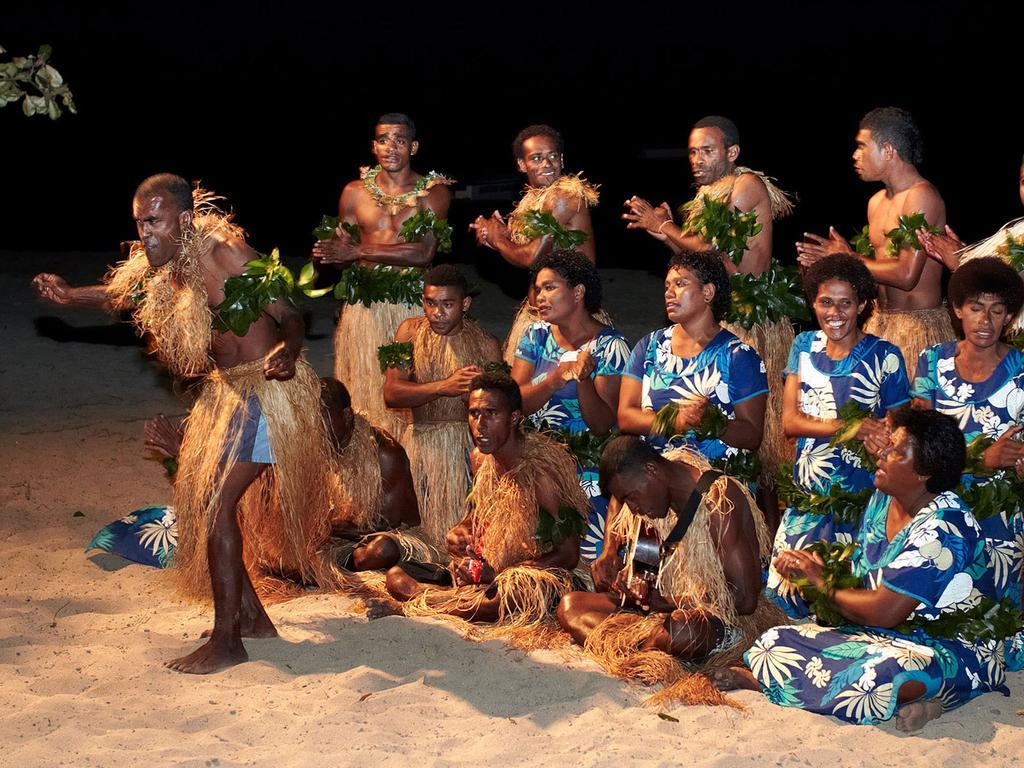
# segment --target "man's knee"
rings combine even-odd
[[[562,597],[557,607],[556,614],[559,624],[564,628],[568,629],[579,612],[580,595],[586,593],[570,592]]]
[[[379,570],[396,565],[401,558],[401,549],[397,543],[392,537],[385,535],[378,535],[365,544],[356,548],[352,554],[352,563],[356,571],[371,570]]]
[[[714,624],[715,620],[701,612],[677,610],[667,620],[665,626],[669,639],[669,653],[683,659],[697,659],[702,658],[708,654],[714,646],[716,628]]]

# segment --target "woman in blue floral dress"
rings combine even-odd
[[[1024,301],[1024,286],[1019,275],[998,258],[980,258],[967,262],[953,273],[948,288],[949,299],[962,328],[962,340],[928,347],[919,357],[912,389],[915,406],[934,409],[956,419],[968,444],[978,439],[993,443],[981,454],[987,475],[964,474],[961,482],[967,488],[1024,476],[1024,383],[1024,354],[1003,342],[1003,330],[1011,326]],[[979,507],[974,512],[989,545],[991,562],[988,575],[998,596],[1010,598],[1017,606],[1021,605],[1021,578],[1024,553],[1024,519],[1018,487],[1009,494],[1018,501],[1016,506],[999,504],[997,509]],[[1018,634],[1009,642],[1006,651],[1008,669],[1024,669],[1024,634]]]
[[[665,307],[672,325],[647,334],[633,348],[622,382],[618,413],[620,431],[646,437],[661,451],[685,446],[697,451],[712,461],[744,451],[754,451],[761,445],[768,388],[764,364],[757,353],[720,324],[732,305],[729,280],[719,255],[684,251],[672,257],[665,282]],[[653,432],[657,411],[672,402],[679,403],[672,440]],[[728,419],[724,430],[719,435],[698,435],[696,431],[708,407],[717,407]]]
[[[844,445],[830,446],[830,440],[844,424],[837,414],[850,401],[869,413],[857,434],[869,451],[877,454],[887,443],[889,430],[883,420],[890,410],[909,402],[909,386],[901,354],[895,345],[860,330],[870,315],[877,288],[871,274],[859,260],[844,254],[827,256],[808,269],[804,279],[807,296],[821,330],[801,333],[795,338],[784,373],[783,427],[788,438],[797,438],[793,477],[794,485],[803,492],[826,495],[833,486],[852,493],[873,487],[874,475],[858,455]],[[821,514],[790,505],[783,514],[773,549],[774,555],[785,549],[799,549],[818,540],[849,542],[857,522],[834,520],[829,512]],[[766,593],[793,617],[807,616],[807,607],[791,584],[769,565]]]
[[[853,575],[863,578],[864,587],[835,589],[825,581],[821,557],[804,550],[786,550],[776,558],[776,567],[791,579],[804,578],[820,592],[831,595],[830,603],[844,623],[836,629],[809,623],[776,627],[762,634],[744,656],[747,667],[723,671],[714,681],[722,688],[744,687],[762,691],[772,702],[866,724],[897,717],[897,728],[909,731],[989,690],[1006,693],[1005,670],[999,637],[965,639],[964,612],[995,596],[979,580],[986,568],[985,542],[974,518],[953,491],[964,465],[965,447],[954,419],[931,411],[904,410],[895,414],[892,444],[881,456],[875,482],[878,490],[871,499],[856,533],[857,548],[852,559]]]
[[[541,320],[529,326],[519,343],[511,373],[521,388],[525,412],[536,426],[574,434],[589,431],[602,436],[615,427],[620,378],[629,354],[628,344],[620,332],[595,320],[593,314],[601,308],[602,288],[599,273],[590,261],[576,253],[556,251],[535,261],[530,273],[536,289],[536,303]],[[587,529],[581,541],[581,556],[593,560],[600,554],[604,538],[604,525],[608,501],[601,495],[597,466],[579,467],[581,485],[592,503]]]

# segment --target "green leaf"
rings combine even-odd
[[[553,247],[559,250],[575,250],[589,238],[588,234],[582,230],[568,230],[560,224],[551,212],[534,208],[523,215],[523,232],[529,239],[535,239],[551,234]]]
[[[582,515],[571,507],[563,505],[559,507],[557,519],[546,510],[541,508],[538,514],[538,522],[535,537],[539,542],[555,547],[568,538],[582,536],[586,529],[586,523]]]
[[[869,225],[864,225],[861,231],[849,240],[852,248],[860,255],[871,260],[875,258],[875,251],[870,239]]]
[[[436,242],[436,250],[441,253],[447,253],[451,251],[452,243],[452,229],[445,219],[438,219],[433,211],[429,209],[419,211],[404,222],[398,235],[406,242],[420,242],[427,234],[432,234]]]
[[[749,239],[759,233],[764,226],[757,222],[756,211],[742,212],[725,201],[719,201],[705,194],[702,199],[702,210],[697,216],[687,216],[684,225],[685,231],[711,243],[714,247],[728,256],[738,266],[747,248]],[[683,207],[687,215],[693,208],[692,203]]]
[[[674,717],[663,712],[658,712],[657,715],[660,719],[671,722],[677,723],[680,721]]]
[[[395,368],[409,371],[413,366],[413,344],[409,342],[395,342],[390,344],[379,346],[377,354],[381,372],[385,373],[388,368]]]
[[[928,224],[922,211],[911,215],[901,215],[898,219],[898,226],[886,233],[888,241],[886,248],[887,254],[891,257],[897,257],[901,249],[908,248],[919,250],[921,246],[916,235],[917,230],[923,228],[934,234],[939,234],[943,231]]]

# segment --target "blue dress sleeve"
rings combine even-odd
[[[595,359],[595,366],[593,376],[621,375],[624,371],[631,356],[631,351],[623,335],[615,331],[598,336],[596,348],[594,355]]]
[[[634,347],[631,353],[623,374],[632,378],[642,381],[644,378],[646,370],[648,348],[652,340],[653,333],[649,333],[640,339]]]
[[[901,351],[895,345],[887,344],[883,352],[884,356],[894,355],[899,363],[896,370],[885,374],[882,383],[881,381],[879,404],[883,412],[904,404],[910,400],[910,387]]]
[[[807,346],[807,337],[813,334],[805,332],[797,335],[791,345],[786,365],[782,372],[782,379],[784,380],[791,375],[799,375],[799,360],[800,354]]]
[[[927,400],[934,407],[936,402],[937,374],[935,364],[939,349],[934,345],[922,351],[916,363],[916,370],[911,390],[911,397]]]
[[[544,341],[540,336],[542,335],[543,327],[536,324],[532,324],[527,328],[519,342],[516,353],[516,357],[524,360],[533,364],[535,368],[542,357]]]
[[[768,392],[768,383],[764,364],[760,356],[752,348],[745,344],[739,344],[732,350],[729,362],[729,393],[730,401],[735,405],[751,398]]]
[[[972,535],[962,512],[947,509],[911,532],[902,550],[881,572],[881,582],[894,591],[914,598],[928,607],[935,608],[954,579],[971,580],[965,568],[973,560],[978,538]],[[966,591],[970,591],[970,584],[966,584]]]

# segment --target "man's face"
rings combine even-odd
[[[563,158],[554,139],[548,136],[533,136],[524,141],[522,147],[522,157],[517,160],[518,169],[527,175],[527,181],[530,186],[542,188],[552,185],[562,174]]]
[[[454,286],[440,286],[428,285],[424,287],[423,302],[423,309],[428,322],[433,332],[442,336],[446,336],[455,331],[461,326],[464,314],[470,308],[471,298],[463,295],[460,289]]]
[[[651,519],[664,518],[668,512],[670,499],[667,486],[661,479],[659,469],[653,464],[648,464],[638,469],[621,472],[613,477],[608,492],[624,504],[628,504],[633,513]]]
[[[854,170],[863,181],[876,181],[882,178],[882,175],[887,164],[887,160],[884,148],[879,146],[872,137],[871,131],[866,129],[860,129],[855,138],[855,149],[852,157],[854,161]]]
[[[696,183],[701,186],[716,182],[731,171],[732,165],[738,155],[738,146],[726,148],[722,131],[718,128],[697,128],[691,131],[688,144],[688,155],[692,174]]]
[[[987,349],[999,342],[1004,328],[1012,318],[1008,315],[1005,302],[1001,296],[985,293],[969,298],[962,306],[953,308],[962,324],[964,339],[969,343],[980,349]]]
[[[372,151],[382,169],[390,173],[400,172],[409,166],[411,156],[415,154],[418,149],[418,142],[413,139],[408,126],[391,124],[378,124],[375,129]]]
[[[519,410],[512,411],[501,391],[477,389],[470,393],[468,403],[468,421],[474,443],[477,449],[485,455],[493,454],[505,446],[518,429],[522,414]]]
[[[147,258],[153,267],[159,267],[169,262],[180,250],[182,227],[190,216],[190,212],[180,212],[168,196],[159,193],[144,199],[133,199],[133,216],[135,220],[139,237],[144,246]]]

